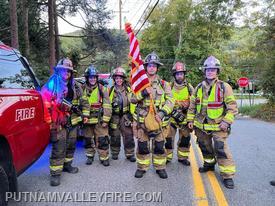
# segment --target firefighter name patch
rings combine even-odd
[[[33,107],[29,108],[17,109],[15,112],[15,121],[21,121],[29,119],[33,119],[35,116],[35,107]]]

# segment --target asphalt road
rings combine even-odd
[[[275,187],[269,186],[269,181],[275,178],[275,124],[246,118],[239,117],[233,126],[231,135],[228,142],[237,166],[237,173],[234,180],[236,185],[235,190],[229,190],[223,187],[219,175],[217,166],[215,173],[203,174],[202,175],[197,172],[197,167],[202,164],[200,154],[197,149],[197,146],[192,139],[192,147],[195,155],[191,155],[191,167],[185,167],[177,162],[175,156],[172,163],[167,164],[167,170],[169,178],[165,180],[159,178],[152,167],[141,180],[134,178],[136,167],[135,163],[131,163],[124,158],[122,153],[118,161],[111,160],[111,166],[106,168],[100,164],[97,157],[93,165],[89,166],[85,165],[85,156],[82,142],[78,142],[75,158],[74,165],[78,166],[80,170],[78,174],[73,174],[63,173],[60,187],[51,187],[49,184],[49,161],[50,145],[46,150],[41,158],[23,174],[18,178],[19,192],[31,192],[32,195],[39,194],[44,194],[38,198],[39,202],[34,202],[37,197],[33,199],[33,202],[25,196],[27,201],[10,201],[10,206],[41,206],[64,205],[68,206],[77,205],[179,205],[245,205],[254,206],[263,205],[267,206],[275,205]],[[45,197],[49,191],[51,195],[55,192],[60,195],[64,194],[68,195],[63,201],[51,202]]]

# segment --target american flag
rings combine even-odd
[[[127,23],[125,25],[125,29],[128,35],[130,44],[130,48],[129,57],[131,61],[132,66],[130,79],[132,90],[135,94],[143,90],[147,87],[151,85],[150,84],[148,77],[144,68],[142,58],[141,60],[139,45],[137,38],[135,36],[134,32],[132,31],[131,24]]]

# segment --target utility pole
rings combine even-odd
[[[122,27],[122,2],[123,1],[119,0],[119,27],[121,33]]]

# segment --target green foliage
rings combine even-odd
[[[239,109],[239,113],[240,113],[251,116],[253,118],[257,118],[268,121],[275,121],[275,104],[269,103],[267,104],[261,104],[250,106],[244,106],[240,108]]]
[[[161,76],[169,80],[171,76],[170,70],[176,60],[181,60],[185,62],[189,71],[188,78],[193,85],[197,85],[203,78],[203,75],[199,68],[202,64],[204,59],[210,55],[214,55],[221,60],[223,66],[225,66],[224,73],[222,73],[220,78],[224,80],[233,79],[235,82],[240,72],[236,72],[232,66],[228,66],[225,58],[221,50],[222,44],[225,40],[229,39],[233,32],[232,15],[241,5],[240,1],[216,1],[212,0],[204,1],[195,5],[189,0],[170,0],[167,5],[161,5],[155,9],[150,18],[148,27],[143,31],[141,41],[141,51],[144,56],[152,51],[156,51],[165,65],[165,67],[159,71]]]

